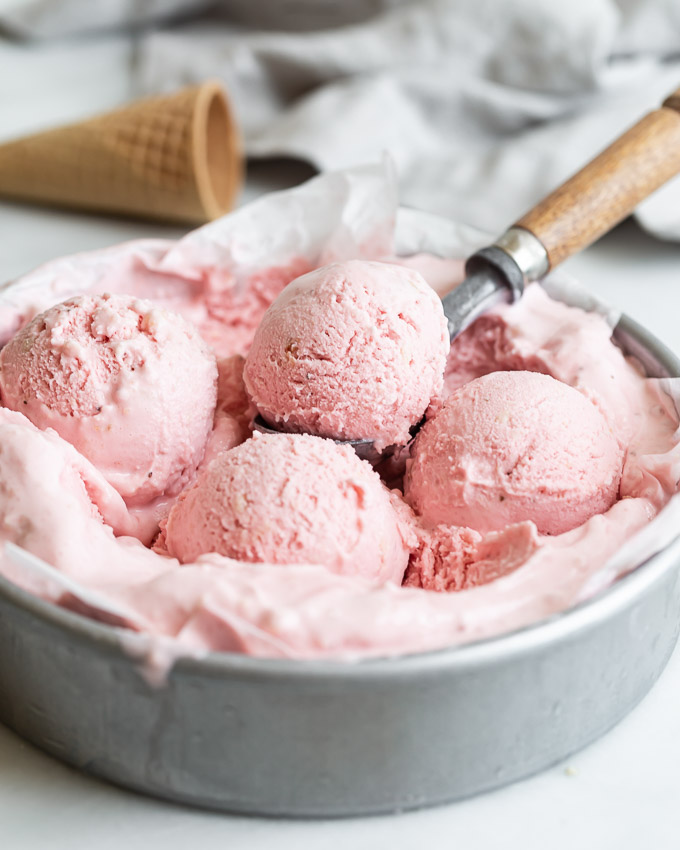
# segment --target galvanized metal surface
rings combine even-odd
[[[442,298],[442,304],[447,322],[449,336],[452,341],[458,336],[480,316],[499,304],[512,302],[516,298],[513,289],[508,285],[506,277],[490,265],[486,265],[480,260],[481,268],[473,271],[468,268],[466,278]],[[480,259],[477,254],[467,262]],[[506,257],[508,263],[513,262]]]
[[[434,804],[479,793],[537,772],[588,744],[615,724],[644,696],[661,672],[677,640],[680,617],[680,540],[676,542],[596,599],[550,621],[507,636],[458,649],[353,664],[264,660],[217,653],[204,660],[183,659],[171,670],[166,687],[153,687],[140,675],[138,665],[121,647],[116,630],[47,604],[2,581],[0,585],[0,719],[39,747],[86,771],[143,792],[211,808],[270,815],[331,816],[384,812]],[[631,320],[623,319],[616,335],[657,374],[680,374],[680,362]]]

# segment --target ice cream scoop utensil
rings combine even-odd
[[[479,316],[495,304],[515,301],[520,298],[526,284],[541,278],[565,260],[587,247],[621,221],[645,198],[680,172],[680,88],[663,102],[662,107],[648,114],[584,167],[525,214],[494,243],[471,256],[466,265],[467,278],[442,300],[452,340]]]
[[[396,446],[389,446],[385,449],[381,451],[376,449],[374,441],[370,439],[343,440],[337,439],[333,442],[350,445],[361,459],[367,461],[374,466],[394,453]],[[262,415],[258,414],[253,421],[253,429],[259,433],[268,434],[279,434],[283,433],[282,429],[269,425]],[[413,437],[421,425],[419,421],[410,431]]]
[[[524,215],[493,244],[478,251],[467,260],[465,280],[442,299],[451,341],[477,318],[495,305],[517,301],[522,295],[526,284],[540,279],[566,259],[587,247],[621,221],[645,198],[680,172],[680,88],[663,102],[662,107],[648,114],[579,171]],[[372,440],[346,440],[361,457],[375,464],[395,447],[378,453]],[[278,433],[259,415],[253,424],[256,430],[266,433]],[[412,435],[418,430],[419,424],[413,423]]]

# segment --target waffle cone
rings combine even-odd
[[[0,145],[0,196],[25,201],[187,223],[200,223],[219,217],[231,209],[242,180],[242,161],[239,137],[220,83],[207,82],[172,94],[137,101],[123,108],[79,123],[50,130]]]

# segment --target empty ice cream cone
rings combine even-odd
[[[140,100],[115,111],[75,124],[50,130],[0,145],[0,196],[39,203],[190,223],[200,223],[224,215],[232,206],[242,180],[242,161],[239,136],[221,85],[216,82],[207,82],[171,94]]]

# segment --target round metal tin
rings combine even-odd
[[[471,645],[434,652],[354,663],[269,660],[215,653],[203,659],[180,659],[171,670],[165,686],[151,686],[140,673],[138,663],[123,648],[119,631],[44,602],[0,580],[0,719],[32,743],[82,770],[139,791],[203,807],[256,814],[299,816],[331,816],[371,814],[431,805],[476,794],[536,773],[597,739],[632,709],[658,678],[676,643],[680,621],[680,539],[591,601],[531,628]],[[645,330],[624,316],[614,337],[654,375],[680,375],[680,362]]]

